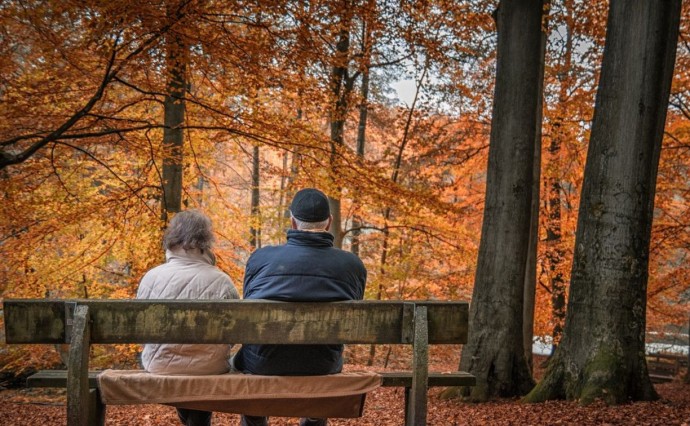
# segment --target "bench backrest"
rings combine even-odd
[[[367,343],[411,344],[413,340],[415,307],[423,306],[427,307],[428,344],[454,344],[467,342],[467,302],[446,302],[358,301],[322,303],[277,302],[258,300],[229,300],[219,301],[173,300],[4,300],[5,334],[7,343],[69,343],[72,316],[75,305],[86,305],[89,309],[90,343],[281,343],[302,344]]]
[[[216,343],[313,344],[357,343],[364,344],[409,344],[413,347],[412,378],[406,415],[406,425],[426,425],[426,394],[428,383],[428,344],[466,343],[469,305],[465,302],[446,302],[360,301],[317,303],[276,302],[256,300],[199,301],[195,300],[4,300],[5,335],[7,343],[70,343],[67,384],[67,417],[69,426],[88,424],[88,409],[83,402],[89,399],[88,363],[90,345],[94,343]]]

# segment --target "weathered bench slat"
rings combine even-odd
[[[428,387],[459,386],[472,386],[476,384],[476,377],[466,372],[454,372],[452,373],[428,373]],[[383,380],[382,387],[412,387],[412,372],[384,372],[380,374]]]
[[[340,343],[371,343],[410,344],[414,303],[378,302],[286,303],[263,301],[210,301],[187,300],[158,302],[153,300],[77,300],[78,304],[88,306],[92,320],[91,331],[91,343],[221,343],[234,342],[268,344],[289,342],[305,344]],[[62,343],[66,341],[66,313],[64,300],[5,300],[6,343]],[[429,312],[429,344],[464,343],[467,338],[467,303],[463,302],[439,304],[423,302]]]
[[[27,387],[43,387],[48,388],[52,387],[59,388],[63,388],[67,386],[67,370],[41,370],[27,378]],[[98,371],[90,371],[88,374],[88,382],[90,388],[98,388]]]
[[[60,388],[66,387],[67,381],[67,370],[42,370],[32,375],[27,378],[27,386],[31,387]],[[452,373],[429,373],[428,378],[428,386],[433,387],[456,386],[473,386],[477,382],[474,376],[465,372],[454,372]],[[384,372],[379,374],[382,376],[382,387],[411,387],[412,383],[412,372]],[[89,388],[98,388],[98,371],[90,371],[88,375]]]

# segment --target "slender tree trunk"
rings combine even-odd
[[[163,145],[164,155],[162,176],[163,180],[162,186],[163,194],[162,218],[166,223],[170,213],[181,211],[183,159],[183,143],[184,139],[183,128],[185,113],[186,68],[188,60],[188,49],[181,35],[172,30],[167,35],[166,42],[167,53],[166,63],[168,78],[167,94],[164,101],[164,116]],[[169,12],[171,20],[176,18],[172,14],[182,12],[178,10],[174,12]]]
[[[372,44],[372,17],[375,12],[375,0],[369,0],[369,15],[363,16],[362,40],[363,62],[362,77],[360,89],[361,102],[359,108],[359,118],[356,151],[358,158],[363,159],[365,151],[368,110],[369,86],[370,68]],[[351,248],[352,253],[359,256],[360,240],[361,230],[359,229],[362,224],[356,208],[353,220],[353,228]],[[384,231],[384,254],[382,258],[381,278],[380,282],[383,282],[383,277],[385,274],[385,254],[387,251],[387,237],[388,230],[385,226]],[[373,365],[376,353],[376,345],[371,345],[370,350],[369,359],[366,365]],[[383,287],[379,284],[377,295],[377,300],[381,300]],[[359,203],[359,198],[356,193],[352,203],[357,207]],[[389,346],[384,365],[387,366],[391,350]]]
[[[285,150],[282,154],[282,171],[280,181],[280,186],[278,206],[277,215],[277,223],[281,223],[283,218],[285,217],[286,203],[286,194],[287,186],[289,175],[289,151]]]
[[[551,294],[553,326],[552,333],[553,353],[560,342],[566,310],[565,297],[566,285],[561,266],[565,253],[562,247],[561,216],[561,185],[558,176],[549,176],[548,181],[548,211],[546,233],[546,242],[548,246],[546,257],[548,261],[549,276],[551,283]],[[560,153],[560,141],[554,136],[549,147],[549,154],[551,161],[558,162]]]
[[[562,222],[561,197],[562,191],[561,178],[561,148],[568,136],[564,126],[564,121],[566,117],[568,91],[570,87],[570,81],[568,77],[571,71],[573,41],[572,40],[572,0],[566,0],[563,5],[566,10],[566,23],[565,27],[566,35],[562,68],[559,73],[559,93],[557,109],[557,115],[554,119],[548,153],[549,160],[546,169],[546,184],[548,197],[547,204],[548,205],[546,223],[546,257],[550,283],[551,294],[553,326],[552,333],[552,355],[560,342],[566,311],[566,303],[565,299],[566,285],[562,264],[565,255],[562,238]]]
[[[204,188],[206,184],[206,180],[203,175],[201,171],[202,170],[199,170],[200,174],[197,179],[197,182],[195,186],[198,192],[197,199],[197,203],[200,207],[204,205]]]
[[[371,57],[371,40],[372,26],[367,19],[363,19],[362,38],[363,36],[362,49],[364,57],[363,62],[362,77],[360,91],[361,102],[359,106],[359,121],[358,126],[356,151],[358,158],[362,159],[364,158],[366,139],[366,130],[368,114],[369,80],[369,68]],[[352,223],[353,228],[352,233],[351,252],[359,256],[360,238],[361,232],[360,228],[362,224],[358,211],[359,198],[357,193],[353,198],[353,203],[355,206],[355,211]]]
[[[341,189],[337,182],[339,157],[338,152],[344,144],[343,134],[348,108],[348,102],[353,86],[353,82],[348,76],[347,70],[349,61],[350,41],[351,9],[350,0],[343,0],[341,7],[341,21],[331,74],[330,82],[333,102],[330,120],[331,162],[331,170],[332,188],[329,203],[333,220],[331,224],[330,232],[334,235],[334,246],[342,249],[343,233],[342,228],[341,205],[340,195]]]
[[[415,95],[407,115],[406,122],[402,138],[395,159],[391,180],[393,184],[398,184],[400,176],[400,171],[402,166],[402,162],[405,150],[410,140],[410,131],[413,117],[417,102],[421,93],[422,87],[428,71],[429,65],[428,60],[425,64],[420,78],[416,85]],[[384,221],[383,232],[383,240],[380,267],[380,274],[379,287],[377,291],[377,299],[381,299],[383,293],[384,277],[386,273],[387,260],[388,254],[390,231],[388,226],[392,211],[392,208],[389,206],[385,208],[383,216]]]
[[[254,249],[261,248],[261,222],[260,199],[260,150],[258,145],[255,145],[253,149],[252,164],[252,179],[251,202],[251,215],[250,238],[250,244]]]
[[[686,372],[686,374],[684,378],[684,382],[690,384],[690,350],[688,352],[688,368]],[[689,319],[688,326],[688,344],[689,350],[690,348],[690,321]]]
[[[514,0],[501,2],[497,11],[498,45],[496,79],[488,164],[486,198],[476,277],[470,309],[468,343],[463,347],[460,369],[476,375],[477,386],[461,388],[461,394],[475,401],[484,401],[493,396],[508,397],[525,394],[532,388],[533,382],[525,356],[523,337],[523,313],[524,287],[530,229],[535,150],[535,139],[540,96],[542,17],[544,4],[542,0]]]
[[[561,143],[560,135],[554,134],[549,147],[549,155],[550,161],[549,170],[551,174],[547,177],[548,209],[546,229],[546,240],[547,248],[546,257],[548,265],[551,293],[553,326],[552,333],[553,353],[560,341],[566,311],[565,296],[566,283],[562,271],[562,264],[565,253],[562,247],[561,214],[561,194],[562,190],[560,182],[559,169]],[[557,132],[557,126],[554,126],[554,131]]]
[[[527,397],[528,402],[560,398],[577,399],[585,405],[598,397],[611,404],[637,400],[651,400],[658,397],[649,379],[645,356],[645,321],[649,250],[657,170],[674,64],[680,16],[680,0],[658,1],[636,1],[612,0],[610,4],[605,47],[581,198],[566,321],[562,340],[542,381]]]
[[[295,183],[299,176],[300,166],[302,160],[299,147],[295,147],[290,160],[290,170],[287,179],[285,193],[286,207],[284,211],[284,217],[289,225],[290,212],[289,206],[295,193],[296,193]],[[296,115],[296,120],[301,121],[302,117],[302,109],[298,107]]]

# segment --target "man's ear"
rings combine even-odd
[[[328,224],[327,222],[326,231],[328,231],[329,230],[333,221],[333,216],[331,215],[329,215]]]
[[[293,216],[292,218],[291,216],[290,221],[291,225],[291,229],[296,230],[297,228],[297,224]]]

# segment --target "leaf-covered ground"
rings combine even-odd
[[[436,397],[441,389],[432,389],[429,393],[429,425],[622,425],[681,425],[690,426],[690,386],[679,381],[655,386],[662,398],[654,402],[640,402],[611,407],[598,403],[583,407],[574,402],[556,401],[539,404],[523,404],[515,400],[499,400],[481,404],[470,404],[454,400],[444,401]],[[0,425],[65,425],[65,390],[45,389],[14,389],[0,391]],[[333,419],[328,423],[332,425],[401,425],[403,421],[403,390],[398,388],[381,388],[368,395],[363,418],[357,419]],[[178,425],[174,408],[156,405],[137,406],[109,406],[106,415],[106,425]],[[215,413],[213,425],[239,425],[239,415]],[[435,370],[448,371],[442,367],[457,366],[457,359],[453,357],[434,363]],[[275,426],[296,425],[297,419],[273,418],[271,424]],[[373,368],[350,363],[348,370]]]

